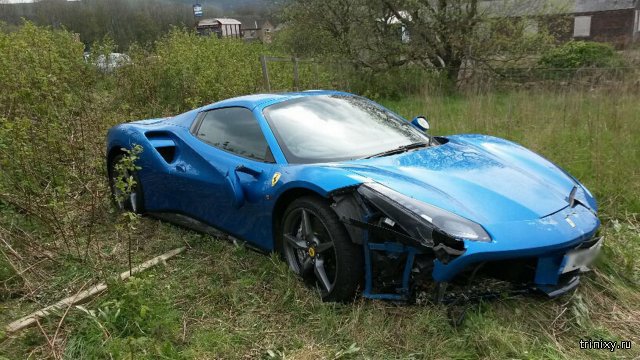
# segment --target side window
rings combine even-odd
[[[249,109],[238,107],[232,107],[212,110],[206,113],[196,133],[197,137],[213,146],[241,156],[261,161],[266,161],[268,149],[268,145],[265,139],[257,121]]]

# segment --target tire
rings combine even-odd
[[[324,301],[348,302],[353,300],[361,287],[363,279],[364,268],[363,251],[361,246],[352,242],[344,226],[339,220],[336,214],[320,197],[305,196],[293,201],[285,211],[281,221],[280,231],[278,235],[280,253],[291,269],[308,283],[318,289]],[[302,223],[306,217],[307,227]]]
[[[115,155],[109,164],[108,168],[109,184],[111,192],[111,197],[114,204],[120,211],[130,211],[141,215],[144,211],[144,201],[141,182],[136,172],[131,173],[119,174],[117,173],[116,166],[124,156],[124,154]],[[117,199],[119,191],[115,185],[117,177],[127,177],[132,176],[136,183],[129,196],[121,200]]]

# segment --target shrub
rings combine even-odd
[[[183,357],[179,351],[175,337],[179,323],[176,312],[172,307],[167,297],[162,295],[153,286],[152,278],[148,277],[143,278],[131,277],[128,282],[123,283],[118,280],[112,282],[109,286],[109,298],[101,302],[97,310],[89,310],[81,307],[81,311],[76,317],[77,330],[72,333],[65,349],[65,358],[87,358],[148,359],[166,358],[177,359]]]
[[[101,163],[94,161],[99,150],[95,145],[103,135],[101,128],[91,117],[91,91],[96,79],[95,71],[83,60],[84,46],[73,33],[65,31],[55,31],[26,22],[14,32],[0,33],[0,131],[0,202],[30,217],[30,225],[50,240],[54,239],[80,255],[79,242],[85,239],[78,235],[79,228],[86,225],[86,216],[91,216],[95,207],[97,188],[101,186],[101,180],[97,181],[96,174],[101,174]],[[22,238],[17,234],[13,239]],[[92,211],[82,211],[90,207]]]
[[[17,31],[6,33],[0,32],[0,84],[3,88],[0,92],[0,116],[7,118],[26,118],[39,123],[58,120],[79,110],[86,94],[86,88],[91,79],[88,68],[83,59],[84,46],[72,33],[64,31],[53,31],[25,22]]]
[[[5,257],[0,257],[0,302],[4,301],[14,296],[19,295],[19,291],[23,284],[21,279],[16,272],[12,264],[9,263],[9,259]]]
[[[395,100],[424,91],[431,93],[440,93],[448,90],[452,88],[453,84],[446,79],[446,75],[435,70],[429,71],[422,68],[409,66],[400,68],[390,69],[383,72],[373,72],[362,69],[357,71],[353,71],[350,77],[350,91],[354,92],[373,99],[384,99]]]
[[[147,117],[174,114],[230,97],[253,93],[260,89],[262,76],[258,59],[263,49],[261,44],[249,44],[240,40],[198,36],[192,32],[176,28],[156,43],[154,52],[149,52],[135,46],[129,51],[133,63],[118,70],[117,75],[117,83],[121,101],[126,104],[131,113],[139,117]]]
[[[592,68],[597,68],[618,67],[625,66],[621,57],[614,49],[611,45],[602,43],[579,41],[570,41],[562,45],[548,51],[540,58],[539,65],[549,68],[567,69]]]

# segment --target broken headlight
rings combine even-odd
[[[424,238],[426,236],[431,237],[431,234],[424,234],[424,230],[421,230],[419,225],[425,225],[432,231],[437,230],[455,239],[487,242],[492,241],[490,237],[481,225],[453,213],[404,195],[385,186],[377,183],[365,183],[359,189],[359,193],[369,200],[388,216],[394,220],[401,224],[409,224],[404,226],[408,231],[413,232],[411,228],[415,228],[419,235]],[[408,215],[409,219],[404,219]]]

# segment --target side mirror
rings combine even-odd
[[[420,130],[424,132],[427,132],[430,128],[430,126],[428,120],[423,116],[416,116],[411,122],[411,124]]]

